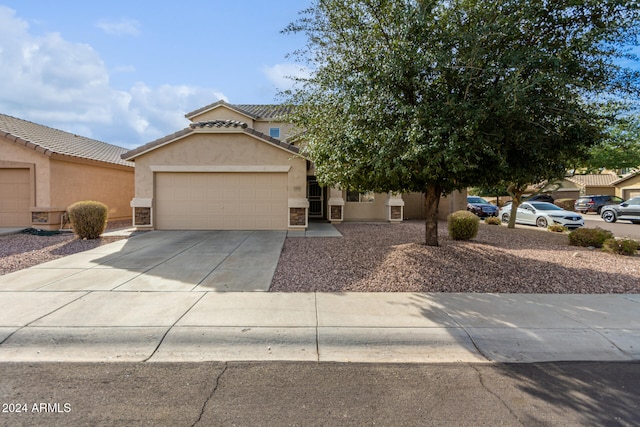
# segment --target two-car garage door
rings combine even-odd
[[[257,172],[210,172],[192,173],[164,172],[155,174],[155,211],[156,229],[227,230],[282,230],[287,228],[287,173]]]

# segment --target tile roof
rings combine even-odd
[[[635,177],[640,175],[640,171],[636,171],[628,174],[618,179],[611,184],[616,185],[623,182],[627,180]]]
[[[221,100],[185,114],[185,118],[189,118],[222,105],[226,106],[250,117],[254,119],[271,120],[280,119],[291,113],[292,107],[288,105],[270,104],[230,104],[222,100]]]
[[[234,128],[246,134],[255,136],[263,141],[282,148],[296,154],[300,151],[299,147],[287,143],[283,141],[269,136],[257,131],[252,128],[248,128],[246,124],[241,122],[228,120],[217,120],[213,121],[206,121],[193,123],[187,128],[151,142],[122,154],[123,159],[131,160],[140,155],[153,150],[178,139],[194,133],[196,128]]]
[[[583,175],[575,175],[566,178],[567,180],[575,183],[582,186],[612,186],[612,183],[618,179],[618,176],[614,174],[585,174]]]
[[[47,155],[56,154],[133,167],[133,163],[123,160],[121,156],[127,149],[45,126],[6,115],[0,113],[0,136],[9,139],[15,143],[35,150]]]

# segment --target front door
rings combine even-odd
[[[313,218],[320,219],[324,217],[324,205],[323,188],[318,184],[317,180],[313,177],[307,181],[307,196],[309,203],[309,218]]]

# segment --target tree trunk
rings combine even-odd
[[[426,212],[425,227],[425,244],[428,246],[438,246],[438,210],[440,198],[442,191],[440,187],[436,185],[428,185],[425,190],[425,208]]]
[[[512,199],[511,209],[509,217],[508,228],[514,229],[516,224],[517,210],[521,203],[521,199],[523,194],[526,189],[526,185],[522,186],[512,185],[508,187],[508,193],[511,195]]]

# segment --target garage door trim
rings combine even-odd
[[[291,165],[251,166],[225,166],[180,166],[158,165],[152,165],[150,168],[152,172],[182,172],[189,173],[193,172],[198,173],[260,173],[287,173],[291,170]]]

